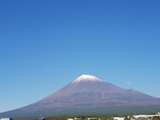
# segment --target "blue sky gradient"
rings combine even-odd
[[[154,96],[160,96],[160,30],[160,1],[140,0],[86,0],[77,1],[73,0],[12,0],[0,1],[0,97],[0,112],[13,109],[32,103],[48,95],[64,86],[81,74],[86,73],[93,74],[103,78],[107,81],[128,89],[131,88],[147,93]]]

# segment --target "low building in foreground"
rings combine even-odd
[[[0,120],[14,120],[11,118],[0,118]]]

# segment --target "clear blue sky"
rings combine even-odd
[[[122,87],[135,89],[149,94],[155,96],[160,96],[160,14],[160,2],[156,0],[153,1],[149,0],[77,0],[0,0],[0,112],[20,107],[36,101],[48,95],[67,84],[78,76],[83,73],[87,73],[96,75],[106,80]]]

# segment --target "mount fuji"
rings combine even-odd
[[[119,87],[103,80],[102,79],[92,75],[83,74],[60,90],[45,98],[37,102],[19,109],[14,110],[3,113],[0,114],[0,117],[6,117],[10,116],[15,117],[31,117],[48,116],[77,115],[85,115],[106,114],[112,114],[133,113],[137,113],[156,112],[160,111],[160,99],[140,92],[135,90],[130,90]]]

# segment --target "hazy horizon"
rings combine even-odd
[[[76,1],[72,0],[67,1],[61,0],[57,1],[29,0],[15,0],[13,1],[9,0],[0,2],[0,34],[0,96],[0,112],[10,110],[24,106],[34,102],[54,92],[67,84],[82,74],[92,74],[102,78],[107,81],[124,88],[129,89],[134,89],[148,94],[153,96],[160,97],[160,73],[160,39],[160,23],[160,12],[159,1],[154,1],[144,0],[140,1],[136,0],[132,1],[126,0],[119,1],[117,0],[111,1],[99,0],[101,1],[89,0]]]

